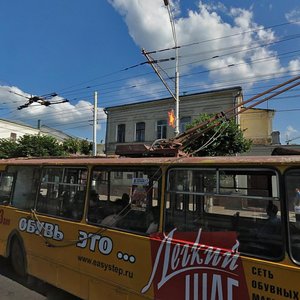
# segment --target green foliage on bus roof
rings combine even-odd
[[[236,123],[234,119],[227,120],[217,120],[211,123],[209,123],[203,128],[199,129],[199,137],[191,141],[185,151],[186,152],[195,156],[224,156],[247,152],[250,150],[252,144],[252,140],[244,138],[244,130],[241,130],[240,126]],[[196,119],[192,122],[186,126],[186,130],[194,127],[199,124],[204,122],[210,119],[214,115],[206,114],[202,114]]]

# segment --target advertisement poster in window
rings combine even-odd
[[[145,211],[146,210],[147,198],[147,192],[149,188],[149,179],[147,178],[133,178],[132,180],[131,199],[131,205],[132,209],[137,210]]]

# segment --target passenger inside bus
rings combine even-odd
[[[156,232],[158,231],[159,221],[159,208],[160,207],[156,206],[152,208],[151,213],[151,222],[148,227],[146,232],[147,234],[151,234]]]
[[[258,233],[258,237],[260,238],[264,238],[268,237],[268,238],[273,235],[277,236],[280,235],[281,229],[280,219],[277,215],[278,211],[278,206],[274,205],[272,201],[269,201],[266,211],[268,218],[267,220],[261,228]]]
[[[100,204],[99,195],[95,190],[91,190],[89,200],[89,202],[88,217],[90,221],[95,222],[99,222],[100,214],[99,209],[100,211]]]
[[[128,198],[128,202],[126,196],[123,196],[128,194],[123,194],[123,195],[122,199],[117,199],[113,204],[113,214],[111,214],[107,216],[102,220],[100,224],[106,226],[113,226],[111,227],[117,226],[117,223],[121,220],[123,216],[125,216],[128,210],[129,206],[129,195]]]

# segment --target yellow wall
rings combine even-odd
[[[274,114],[274,110],[256,109],[250,109],[242,113],[241,113],[239,118],[240,120],[241,129],[244,130],[245,128],[244,134],[245,138],[252,139],[254,144],[263,145],[267,145],[271,144],[272,122]]]

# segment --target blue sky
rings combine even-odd
[[[168,13],[162,0],[91,0],[87,1],[45,0],[11,0],[0,2],[0,35],[1,39],[0,56],[0,118],[23,122],[36,126],[39,119],[44,124],[77,136],[85,138],[92,138],[92,107],[94,90],[99,92],[99,113],[98,141],[105,138],[105,115],[101,108],[128,103],[157,99],[170,96],[162,84],[149,66],[142,63],[147,59],[141,54],[142,47],[148,51],[168,48],[174,46]],[[299,75],[300,65],[300,4],[298,0],[273,1],[269,0],[252,1],[244,0],[226,1],[170,0],[175,22],[176,33],[179,46],[180,94],[196,93],[226,87],[239,85],[243,87],[245,99],[293,76]],[[300,86],[274,100],[264,103],[261,107],[276,110],[273,129],[281,131],[281,139],[284,144],[286,138],[300,137],[300,125],[298,116],[300,112]],[[48,99],[54,103],[68,98],[68,103],[59,104],[46,107],[36,103],[21,110],[16,109],[27,101],[29,97],[46,95],[52,93],[58,93],[55,97]],[[174,61],[159,64],[166,79],[173,90]],[[153,58],[157,59],[174,57],[174,50],[153,53]]]

